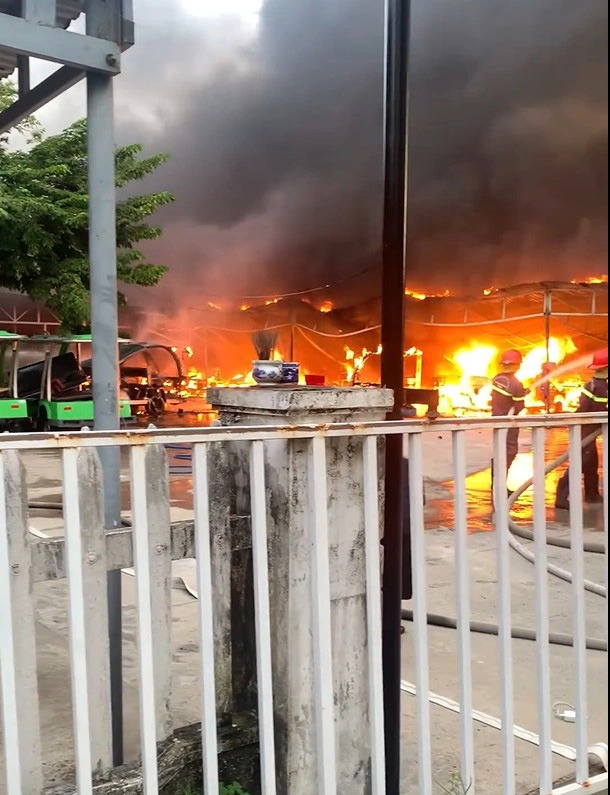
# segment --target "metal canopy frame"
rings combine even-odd
[[[87,80],[89,227],[93,394],[96,430],[117,431],[119,420],[118,308],[117,304],[115,150],[113,104],[113,77],[121,71],[121,52],[134,43],[132,0],[19,0],[0,0],[0,78],[18,69],[19,99],[0,114],[0,133],[5,132],[83,78]],[[108,607],[110,650],[110,681],[113,737],[112,758],[99,760],[103,768],[123,763],[122,629],[121,572],[108,573]],[[120,461],[118,448],[107,448],[101,455],[104,481],[105,525],[109,531],[120,527]],[[58,70],[34,88],[30,87],[29,60],[32,56],[59,64]],[[66,29],[84,10],[86,17],[86,30],[83,35]]]
[[[121,68],[121,52],[134,44],[133,0],[75,0],[70,14],[65,12],[65,2],[59,6],[56,0],[21,0],[21,16],[13,14],[13,3],[8,0],[0,0],[0,68],[0,78],[11,73],[13,61],[18,73],[19,99],[0,114],[0,134],[9,130],[29,115],[93,72],[111,76],[119,73]],[[30,88],[29,57],[39,58],[60,64],[60,68],[35,87]],[[64,29],[83,11],[87,13],[87,31],[84,35]]]

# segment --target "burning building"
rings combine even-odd
[[[499,352],[506,347],[518,348],[525,356],[519,376],[530,386],[535,384],[547,361],[559,366],[552,382],[553,404],[559,409],[570,409],[579,387],[578,374],[570,366],[579,356],[607,345],[607,282],[604,276],[581,282],[546,282],[502,289],[490,288],[473,298],[438,295],[409,294],[407,304],[405,351],[405,386],[438,388],[442,413],[469,413],[489,410],[490,382]],[[260,297],[258,305],[210,306],[208,302],[173,319],[144,312],[134,319],[139,336],[173,341],[177,346],[192,346],[188,392],[203,396],[206,384],[248,385],[253,351],[250,334],[263,327],[278,332],[277,357],[302,363],[302,373],[322,373],[329,384],[374,383],[379,382],[379,301],[373,300],[335,308],[330,300],[319,296],[285,297]],[[545,396],[535,389],[527,400],[531,411],[545,408]]]

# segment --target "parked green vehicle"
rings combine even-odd
[[[0,432],[11,430],[23,430],[29,425],[27,401],[19,396],[17,381],[18,350],[20,342],[25,339],[22,335],[0,330]]]
[[[87,426],[94,426],[94,409],[91,380],[82,368],[80,360],[82,345],[91,345],[91,335],[73,335],[69,336],[35,336],[27,339],[27,343],[43,349],[44,353],[43,359],[19,368],[17,372],[17,385],[20,395],[26,399],[28,416],[34,429],[42,431],[55,430],[77,430]],[[130,399],[121,397],[119,407],[121,423],[131,417]]]

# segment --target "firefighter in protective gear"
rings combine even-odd
[[[595,354],[589,368],[593,371],[593,378],[583,387],[580,397],[578,412],[585,413],[600,412],[607,413],[608,407],[608,349]],[[598,475],[599,459],[596,438],[582,448],[582,470],[584,478],[584,494],[585,502],[591,504],[602,502],[602,497],[599,491],[599,479]],[[556,493],[555,508],[569,510],[569,469],[567,469],[559,480]],[[583,438],[595,433],[597,437],[601,432],[601,426],[590,426],[584,425],[582,431]]]
[[[518,415],[525,407],[526,389],[516,375],[522,363],[522,356],[518,350],[508,350],[503,354],[500,362],[501,366],[500,372],[494,378],[492,384],[492,416],[501,416]],[[513,462],[518,452],[519,428],[509,429],[507,436],[507,472]]]

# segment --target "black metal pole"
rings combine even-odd
[[[410,0],[386,0],[385,163],[382,298],[382,343],[381,372],[382,384],[394,390],[395,406],[388,419],[401,419],[404,399],[403,359],[404,337],[406,226],[408,135],[408,69],[410,14]],[[390,795],[400,795],[401,610],[402,599],[410,597],[410,552],[408,496],[408,466],[403,454],[403,445],[401,436],[391,435],[386,438],[383,596],[383,657],[386,769],[386,792]]]

